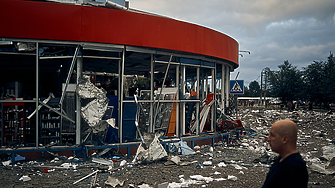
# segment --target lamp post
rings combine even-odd
[[[239,50],[239,52],[245,52],[251,54],[251,52],[249,51],[243,50]],[[242,57],[244,56],[242,54],[238,54]]]
[[[260,95],[261,105],[265,105],[266,97],[266,88],[268,80],[268,74],[270,71],[271,70],[267,67],[266,67],[262,69],[261,74],[261,80]],[[263,89],[263,85],[264,87],[264,103],[262,97]],[[263,77],[264,75],[264,79],[263,81]],[[263,83],[264,81],[264,85]]]

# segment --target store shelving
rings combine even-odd
[[[18,143],[23,143],[25,140],[25,114],[24,103],[18,102],[10,102],[10,100],[23,100],[23,98],[7,98],[4,100],[8,100],[8,102],[3,102],[2,105],[2,145],[10,145]]]
[[[46,145],[50,144],[51,142],[58,143],[60,142],[61,138],[61,121],[60,115],[56,113],[48,108],[44,107],[42,107],[39,113],[40,115],[40,132],[41,144]],[[55,110],[60,111],[60,108],[58,103],[59,99],[60,98],[52,98],[47,104],[55,109]]]

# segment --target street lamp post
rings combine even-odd
[[[271,70],[267,67],[266,67],[262,69],[261,74],[261,80],[260,95],[261,105],[265,105],[266,101],[266,88],[268,80],[268,74],[270,71]],[[263,102],[262,96],[263,90],[263,86],[264,88],[264,100]],[[264,79],[263,81],[263,77],[264,75]],[[263,83],[264,81],[264,85]]]

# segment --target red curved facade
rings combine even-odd
[[[224,34],[208,28],[193,24],[163,17],[126,11],[96,7],[43,2],[12,0],[0,0],[0,38],[12,38],[35,39],[83,42],[106,43],[172,50],[204,55],[231,61],[238,66],[238,55],[239,49],[238,42],[232,38]]]

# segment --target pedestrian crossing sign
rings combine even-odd
[[[244,80],[230,80],[230,94],[244,94]]]

